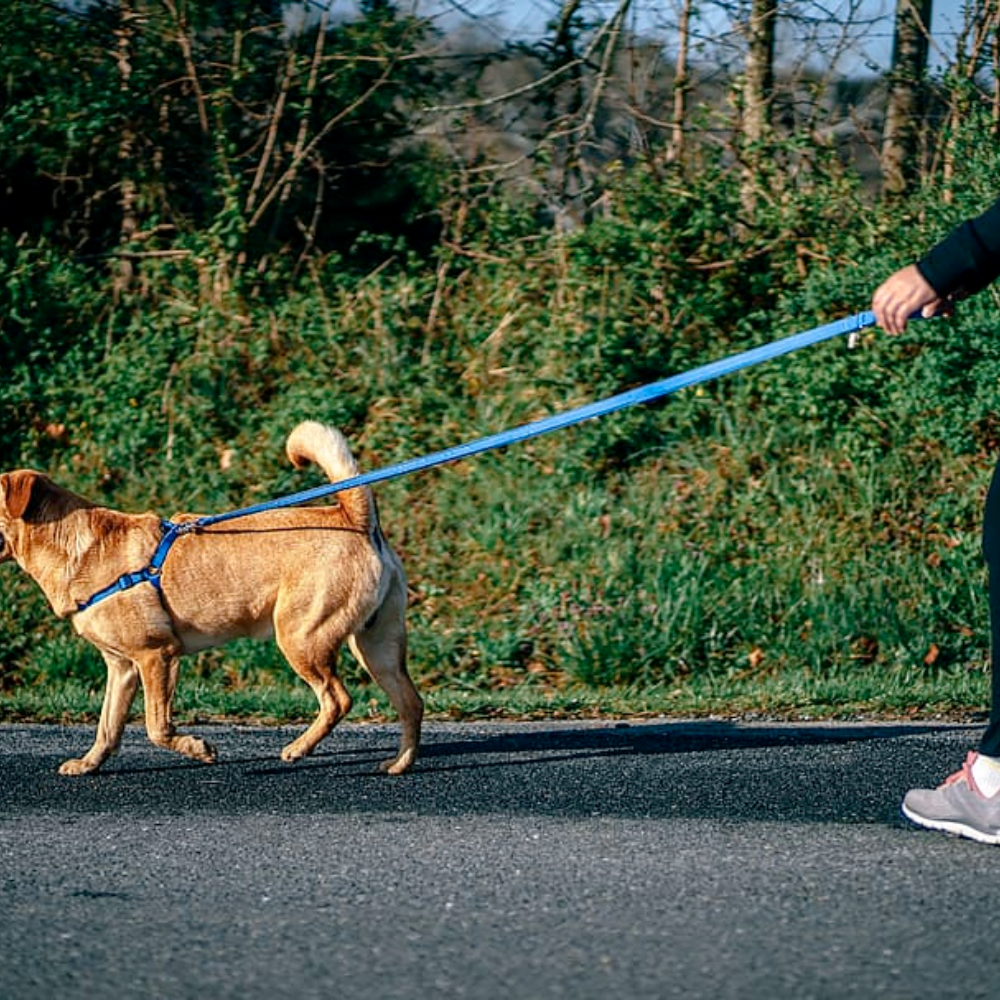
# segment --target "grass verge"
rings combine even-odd
[[[684,717],[765,718],[799,721],[868,718],[891,719],[941,719],[970,722],[985,721],[988,701],[988,675],[981,670],[958,670],[930,678],[917,671],[896,670],[835,677],[783,676],[716,678],[695,677],[666,685],[596,687],[576,684],[554,686],[530,682],[490,689],[474,685],[424,689],[428,718],[456,720],[497,719]],[[313,695],[303,686],[268,681],[248,684],[235,691],[200,677],[180,683],[176,706],[178,722],[227,721],[266,724],[301,723],[315,714]],[[22,686],[0,697],[0,722],[83,723],[97,720],[103,694],[101,688],[68,679],[54,684]],[[372,686],[354,685],[351,721],[381,721],[395,717],[382,691]],[[132,712],[141,717],[141,694]]]

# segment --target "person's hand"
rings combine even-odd
[[[905,329],[909,318],[919,311],[923,317],[934,316],[943,310],[946,305],[922,275],[915,265],[909,265],[894,273],[877,288],[872,298],[872,308],[878,324],[889,334],[901,334]]]

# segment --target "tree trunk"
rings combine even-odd
[[[993,71],[995,99],[997,83],[995,74],[998,33],[1000,29],[1000,0],[975,0],[965,8],[962,28],[956,39],[953,73],[955,84],[950,88],[947,124],[941,155],[942,169],[942,198],[949,204],[953,196],[953,183],[959,171],[955,161],[961,157],[959,138],[962,125],[974,107],[977,75],[988,64]],[[994,98],[993,111],[995,124],[997,110]]]
[[[933,0],[897,0],[892,67],[889,80],[889,88],[881,160],[884,193],[893,196],[904,195],[919,177],[919,145],[924,107],[924,88]]]
[[[1000,32],[997,33],[992,42],[992,68],[993,88],[992,117],[995,137],[1000,138]]]
[[[118,73],[123,117],[118,148],[119,176],[119,203],[121,214],[119,233],[119,245],[123,251],[131,241],[138,228],[137,209],[137,190],[132,163],[135,145],[135,133],[127,115],[132,98],[130,82],[132,73],[134,27],[139,16],[130,1],[122,0],[120,7],[120,24],[115,33],[116,41],[115,56]],[[116,300],[129,286],[133,277],[133,264],[131,259],[123,254],[119,259],[113,290]]]
[[[687,103],[691,85],[688,63],[690,40],[690,28],[693,0],[684,0],[678,28],[678,48],[673,85],[673,108],[670,135],[667,151],[667,160],[671,162],[682,163],[684,158],[684,131],[687,115]]]
[[[743,134],[746,144],[753,144],[761,141],[769,131],[771,122],[771,104],[774,86],[774,70],[775,32],[778,13],[777,0],[753,0],[748,27],[748,47],[745,70]]]
[[[771,107],[774,88],[774,59],[776,26],[778,15],[778,0],[752,0],[750,16],[747,26],[747,52],[743,93],[742,143],[744,148],[741,200],[746,222],[752,224],[756,213],[759,180],[760,144],[770,134],[771,120]]]

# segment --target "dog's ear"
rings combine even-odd
[[[29,471],[18,471],[0,476],[0,487],[8,514],[12,518],[25,520],[29,518],[31,511],[45,491],[47,480],[43,475]]]

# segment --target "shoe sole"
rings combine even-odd
[[[980,843],[991,845],[1000,845],[1000,831],[992,832],[987,832],[957,821],[938,819],[929,819],[910,810],[904,804],[901,808],[904,816],[917,825],[929,829],[973,840]]]

